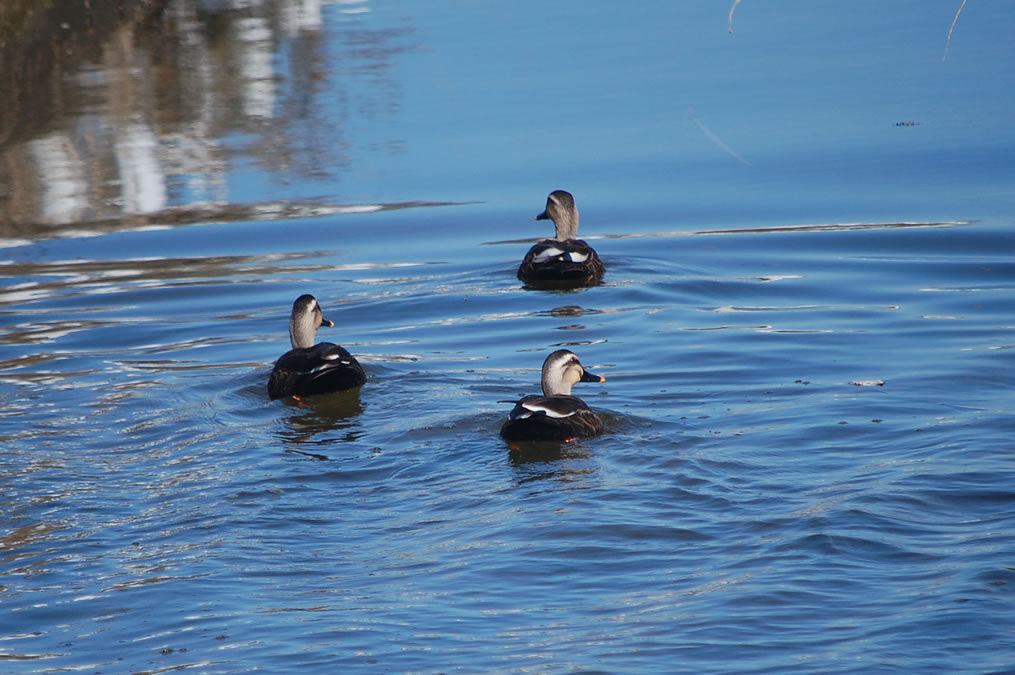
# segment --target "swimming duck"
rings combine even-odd
[[[605,271],[605,267],[595,250],[584,241],[576,238],[579,224],[579,213],[572,195],[565,190],[556,190],[548,195],[545,210],[534,218],[538,220],[552,219],[555,226],[555,238],[545,239],[532,246],[519,267],[517,277],[524,282],[534,284],[594,285],[599,283]]]
[[[322,325],[333,327],[334,323],[324,318],[321,307],[314,296],[306,294],[299,297],[293,305],[289,328],[292,349],[280,357],[275,363],[268,382],[268,392],[271,399],[290,397],[297,399],[311,395],[329,393],[356,388],[364,384],[366,379],[363,368],[349,352],[341,346],[326,342],[314,344],[317,329]]]
[[[605,426],[580,398],[571,395],[572,386],[579,382],[605,382],[604,378],[586,371],[574,353],[568,350],[561,349],[552,353],[546,358],[542,367],[541,383],[543,395],[528,395],[517,401],[500,401],[516,403],[499,434],[508,441],[553,441],[568,442],[576,438],[595,436],[603,432]]]

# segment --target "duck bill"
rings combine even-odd
[[[593,382],[598,383],[605,382],[606,378],[589,372],[585,370],[580,381],[585,382]]]
[[[550,217],[545,209],[543,212],[535,216],[535,220],[545,220],[550,219]]]
[[[327,319],[322,318],[322,326],[325,326],[331,328],[335,326],[334,322],[331,321]]]

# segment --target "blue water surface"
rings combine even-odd
[[[60,80],[67,112],[1,151],[28,176],[6,194],[0,288],[0,670],[15,672],[459,671],[772,672],[1007,671],[1015,660],[1015,376],[1015,185],[1011,5],[968,2],[941,59],[958,2],[737,4],[704,3],[565,3],[173,2],[126,38],[133,70],[98,63]],[[565,347],[607,382],[574,388],[607,423],[603,437],[561,445],[509,446],[497,436],[514,398],[537,390],[542,359]],[[335,325],[317,336],[347,346],[369,373],[362,391],[304,401],[269,401],[265,386],[272,362],[287,349],[288,311],[298,294],[314,293]],[[582,212],[581,231],[608,265],[603,286],[567,291],[528,290],[514,276],[522,255],[550,226],[533,218],[556,188],[572,191]]]

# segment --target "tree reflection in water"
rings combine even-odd
[[[410,28],[371,28],[369,5],[298,0],[254,0],[242,3],[194,0],[129,5],[122,13],[104,6],[124,3],[92,2],[90,10],[72,7],[32,13],[31,23],[12,4],[0,10],[0,27],[19,30],[19,40],[0,44],[0,79],[6,104],[0,111],[0,238],[34,238],[58,235],[70,229],[104,230],[147,225],[305,215],[307,210],[333,208],[339,201],[333,188],[351,168],[349,128],[354,119],[382,118],[400,111],[401,88],[388,74],[394,58],[412,49]],[[326,11],[342,16],[328,43],[342,45],[339,54],[327,53],[322,33]],[[374,152],[398,152],[398,141],[356,139]],[[243,183],[251,165],[268,176],[257,179],[277,194]],[[291,185],[321,184],[314,200],[295,193]]]

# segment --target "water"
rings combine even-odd
[[[970,4],[959,19],[947,61],[941,61],[952,3],[894,5],[889,15],[867,2],[829,17],[801,2],[778,10],[742,2],[727,34],[727,7],[519,5],[495,12],[480,4],[308,4],[175,4],[107,44],[104,59],[56,79],[68,109],[38,117],[4,147],[0,386],[0,658],[5,671],[317,670],[404,671],[997,671],[1015,663],[1013,437],[1015,253],[1009,7]],[[497,401],[536,391],[542,358],[564,345],[607,382],[574,389],[605,418],[609,433],[591,441],[513,451],[496,435],[510,407]],[[285,350],[291,301],[312,291],[336,325],[318,336],[347,346],[370,376],[361,392],[295,405],[269,401],[264,388],[272,361]],[[575,193],[585,235],[608,265],[604,286],[572,292],[528,291],[513,276],[524,251],[549,225],[531,219],[556,187]]]

